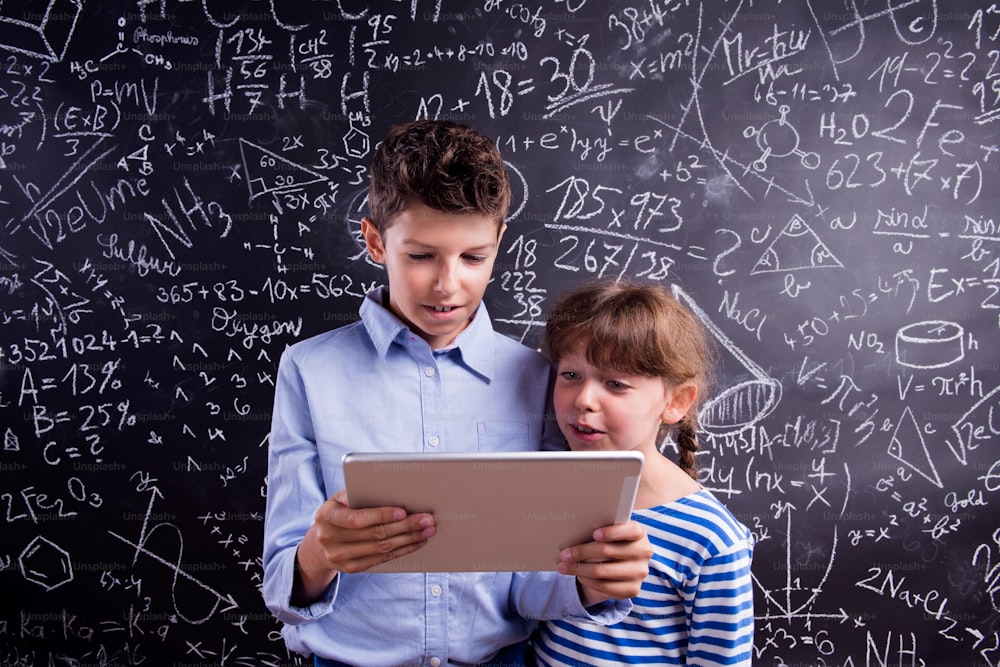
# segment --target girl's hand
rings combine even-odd
[[[576,576],[584,606],[590,606],[609,599],[624,599],[638,596],[649,569],[649,560],[654,552],[643,526],[632,520],[624,523],[600,528],[593,532],[594,541],[565,549],[561,553],[558,569],[562,573]]]

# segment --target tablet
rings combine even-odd
[[[627,521],[633,508],[643,460],[640,452],[546,452],[460,453],[350,453],[343,456],[343,469],[349,505],[354,508],[399,506],[411,513],[430,512],[436,516],[437,533],[421,549],[368,570],[374,572],[542,571],[556,570],[560,551],[566,547],[591,541],[595,528]]]

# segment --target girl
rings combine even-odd
[[[557,370],[553,404],[560,429],[572,450],[639,450],[645,458],[633,519],[645,526],[654,552],[645,582],[628,618],[608,627],[560,620],[542,623],[534,640],[538,665],[619,665],[624,664],[751,665],[753,643],[753,615],[751,565],[753,543],[750,533],[709,491],[698,484],[695,458],[697,409],[705,396],[713,362],[711,342],[698,319],[660,285],[626,282],[598,282],[572,292],[553,308],[545,328],[545,347]],[[673,430],[680,457],[676,464],[661,453],[662,437]]]

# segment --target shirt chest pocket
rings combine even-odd
[[[488,421],[490,422],[477,422],[478,450],[483,452],[496,451],[534,451],[540,449],[540,443],[531,437],[530,425],[526,422],[518,421]]]

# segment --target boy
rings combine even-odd
[[[265,527],[263,594],[268,607],[285,625],[282,633],[290,649],[315,656],[318,665],[480,664],[490,660],[509,660],[508,647],[521,645],[538,619],[575,618],[611,623],[623,618],[646,573],[651,549],[644,531],[634,522],[599,529],[594,541],[559,553],[559,572],[368,574],[369,567],[414,551],[435,536],[434,517],[427,514],[406,515],[401,508],[350,509],[346,505],[340,459],[348,451],[400,451],[536,450],[555,431],[545,413],[551,368],[541,355],[494,331],[481,300],[490,279],[511,197],[506,173],[496,145],[470,128],[450,122],[418,121],[395,128],[376,150],[372,165],[368,218],[362,219],[362,232],[371,260],[386,267],[388,285],[367,295],[360,308],[361,321],[293,345],[281,356],[270,440],[268,494]]]

